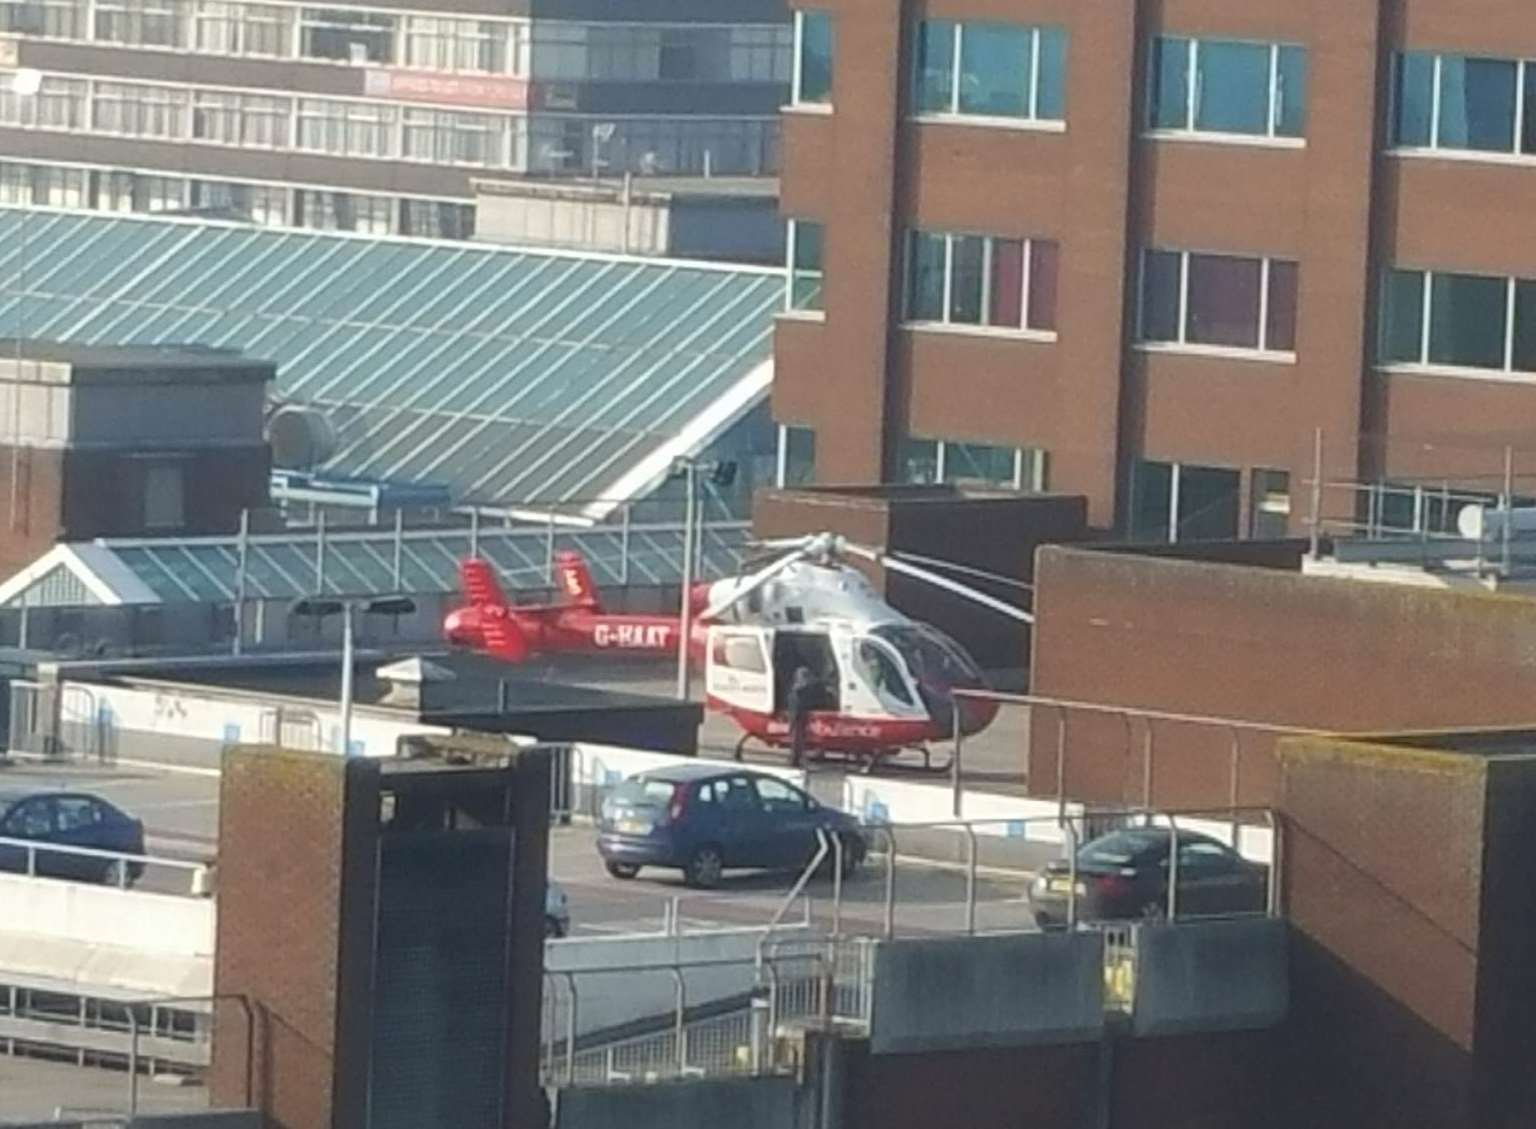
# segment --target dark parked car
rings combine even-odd
[[[1078,852],[1076,908],[1079,921],[1158,918],[1167,914],[1170,831],[1162,826],[1118,830],[1084,844]],[[1219,841],[1203,834],[1179,831],[1176,916],[1210,916],[1263,912],[1267,903],[1268,868],[1249,861]],[[1042,928],[1065,926],[1068,917],[1069,863],[1064,859],[1051,862],[1032,882],[1029,895],[1035,920]]]
[[[597,846],[610,874],[621,879],[633,878],[643,865],[681,869],[689,885],[706,888],[716,885],[724,870],[733,868],[798,869],[804,867],[818,850],[818,828],[836,833],[842,843],[844,871],[849,872],[862,861],[867,846],[854,818],[821,802],[773,775],[712,765],[684,765],[642,773],[624,781],[604,800]]]
[[[142,855],[144,851],[143,825],[104,799],[81,792],[0,792],[0,838]],[[40,850],[36,852],[36,873],[43,876],[129,885],[142,874],[143,864],[127,860]],[[26,872],[28,849],[11,843],[0,844],[0,871]]]

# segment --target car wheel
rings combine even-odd
[[[696,849],[688,860],[684,870],[685,882],[690,886],[702,889],[711,889],[718,885],[724,869],[724,861],[720,849],[712,845],[706,845]]]
[[[634,879],[641,869],[638,865],[614,861],[608,861],[604,864],[608,874],[617,879],[626,880]]]
[[[546,939],[558,939],[565,937],[565,929],[561,922],[556,918],[546,914],[544,925],[544,935]]]
[[[128,872],[126,859],[114,859],[103,869],[101,881],[105,885],[126,888],[131,884],[131,877]]]

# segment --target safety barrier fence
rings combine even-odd
[[[546,1086],[603,1085],[676,1078],[777,1073],[794,1067],[793,1030],[812,1022],[868,1029],[872,979],[872,942],[866,937],[824,941],[793,941],[752,957],[667,964],[624,965],[579,971],[546,972],[541,1067]],[[587,1000],[616,976],[628,980],[663,977],[673,985],[672,1007],[636,1031],[584,1030],[584,983]]]
[[[138,886],[164,893],[201,896],[211,893],[211,869],[208,863],[162,856],[114,851],[20,838],[0,837],[0,871],[35,877],[97,882],[123,889]]]

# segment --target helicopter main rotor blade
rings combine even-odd
[[[802,547],[785,555],[757,572],[745,578],[740,585],[700,613],[699,618],[703,621],[715,619],[770,581],[781,572],[808,556],[813,550],[808,547]]]
[[[869,547],[846,541],[838,541],[839,549],[878,563],[891,571],[907,575],[970,600],[975,603],[1025,623],[1032,624],[1035,618],[1032,614],[935,572]]]
[[[889,570],[908,575],[968,599],[975,603],[1028,624],[1033,624],[1034,616],[1030,613],[932,571],[894,557],[882,556],[879,562]]]
[[[953,572],[998,584],[1032,592],[1034,586],[1030,583],[979,568],[937,558],[928,557],[903,550],[889,554],[903,560],[932,568]]]

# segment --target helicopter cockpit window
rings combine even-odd
[[[717,666],[754,673],[765,673],[767,668],[761,646],[755,637],[716,637],[713,644],[712,659]]]
[[[865,679],[881,698],[888,698],[907,705],[913,704],[906,681],[892,656],[876,643],[868,640],[863,640],[858,643],[857,656]]]
[[[980,686],[982,682],[980,673],[965,653],[944,634],[925,624],[883,624],[873,628],[873,634],[893,645],[902,655],[919,684],[936,684],[961,687]]]

